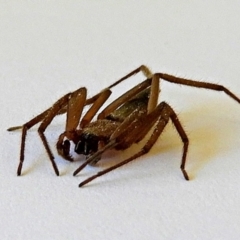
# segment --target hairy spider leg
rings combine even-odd
[[[79,91],[73,92],[69,97],[67,101],[67,117],[66,122],[65,131],[71,131],[76,129],[79,123],[82,112],[85,105],[86,100],[87,92],[86,88],[80,88]]]
[[[222,91],[224,92],[233,99],[239,103],[240,103],[240,98],[238,98],[235,94],[225,87],[221,85],[207,82],[196,81],[189,79],[184,78],[176,77],[172,75],[161,73],[157,73],[153,75],[155,75],[159,76],[159,78],[172,83],[184,85],[194,87],[208,89],[218,91]]]
[[[180,167],[184,176],[187,181],[189,178],[185,168],[186,159],[189,141],[187,136],[179,120],[178,119],[176,114],[172,108],[166,103],[162,102],[149,114],[144,116],[141,121],[141,116],[139,120],[131,125],[135,124],[136,128],[131,132],[129,128],[121,133],[115,140],[119,144],[116,146],[123,144],[128,146],[135,142],[135,139],[142,138],[141,134],[142,128],[144,133],[146,132],[146,128],[149,131],[155,123],[154,129],[150,137],[144,146],[140,151],[129,158],[102,171],[101,171],[94,175],[88,178],[79,184],[79,187],[81,187],[95,179],[126,164],[143,155],[147,153],[152,147],[156,142],[163,130],[167,124],[170,117],[182,140],[183,144],[183,151],[181,165]],[[133,130],[132,126],[129,127]],[[113,142],[113,140],[110,141]]]
[[[106,88],[101,92],[88,99],[86,99],[85,104],[85,106],[94,103],[99,97],[99,95],[102,95],[102,92],[107,91],[133,75],[137,74],[138,72],[142,71],[144,75],[148,78],[150,78],[152,77],[152,73],[151,72],[145,65],[142,65],[136,69],[122,78],[118,80]],[[28,129],[35,125],[44,119],[45,117],[51,109],[53,107],[51,107],[49,108],[35,117],[25,124],[29,123],[29,127]],[[7,131],[14,131],[20,129],[21,129],[24,127],[24,123],[23,125],[15,126],[8,128]],[[58,115],[63,114],[67,112],[67,105],[66,105],[62,107],[57,114]],[[71,94],[70,92],[62,97],[63,98],[67,95]],[[77,90],[72,93],[79,91]],[[83,121],[83,125],[85,125],[84,123]]]
[[[69,98],[70,94],[66,94],[54,104],[52,108],[50,108],[29,121],[22,126],[22,136],[21,141],[20,158],[19,165],[17,171],[17,175],[21,175],[22,168],[24,160],[25,144],[27,132],[31,127],[43,120],[43,126],[42,123],[38,130],[40,136],[43,142],[45,148],[48,154],[56,175],[59,175],[59,172],[55,162],[54,159],[53,155],[50,150],[47,143],[45,136],[41,130],[47,127],[47,122],[51,122],[52,118],[50,112],[54,113],[58,111],[66,103],[68,98]]]
[[[82,128],[82,129],[88,124],[89,124],[98,111],[109,97],[111,94],[112,93],[110,89],[104,89],[99,95],[99,96],[88,110],[81,120],[80,124],[80,128]]]
[[[149,79],[152,78],[153,75],[149,68],[144,65],[141,65],[141,66],[137,68],[125,76],[115,82],[108,87],[109,89],[117,85],[128,78],[129,78],[134,75],[140,72],[141,71],[144,75],[145,77]]]
[[[85,88],[81,88],[72,93],[69,93],[65,95],[56,102],[53,106],[21,126],[22,130],[21,146],[20,153],[20,160],[19,165],[17,171],[17,175],[21,175],[22,168],[24,160],[24,156],[25,144],[27,132],[31,127],[38,123],[42,121],[38,129],[38,132],[46,150],[55,171],[56,175],[60,175],[58,169],[54,160],[54,157],[47,142],[44,132],[55,116],[63,109],[67,106],[69,99],[71,99],[71,96],[76,96],[77,93],[86,91],[86,89]],[[18,127],[14,127],[7,130],[12,131],[18,129]]]

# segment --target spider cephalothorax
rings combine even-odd
[[[65,132],[61,134],[57,143],[57,149],[59,154],[69,161],[73,160],[70,154],[71,140],[75,145],[75,153],[86,155],[87,159],[74,173],[74,175],[78,174],[87,164],[95,163],[100,159],[103,152],[112,149],[123,150],[140,141],[151,132],[150,136],[143,147],[139,151],[128,158],[96,174],[80,183],[80,187],[86,184],[94,179],[111,171],[143,155],[149,151],[155,143],[163,131],[170,118],[171,119],[183,143],[183,153],[180,168],[186,180],[190,180],[185,168],[189,140],[174,110],[165,102],[158,103],[158,97],[160,90],[160,79],[173,83],[178,84],[224,92],[240,104],[240,99],[228,89],[221,85],[181,78],[162,73],[157,73],[153,74],[146,66],[142,65],[97,94],[91,98],[87,98],[87,90],[83,87],[65,95],[61,98],[51,107],[26,123],[21,126],[14,127],[7,129],[11,131],[22,128],[22,138],[20,156],[20,161],[18,167],[17,174],[21,175],[24,158],[24,154],[26,135],[28,130],[37,123],[41,122],[38,132],[40,136],[56,174],[59,175],[58,169],[46,138],[44,132],[55,116],[59,114],[67,113],[67,118]],[[147,79],[129,90],[104,108],[99,114],[99,110],[111,94],[111,89],[138,72],[142,72]],[[91,105],[87,112],[82,116],[83,109],[87,105]],[[96,120],[93,120],[96,114],[97,116]]]
[[[85,128],[77,130],[66,131],[60,135],[59,139],[56,145],[58,152],[64,159],[72,161],[74,160],[70,154],[70,150],[71,142],[75,145],[74,150],[77,154],[84,155],[88,157],[98,151],[102,147],[108,143],[110,135],[113,133],[120,124],[120,122],[107,119],[102,119],[89,123]]]

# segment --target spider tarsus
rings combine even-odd
[[[14,126],[16,127],[11,127],[6,130],[8,131],[13,131],[18,130],[23,128],[23,126]]]
[[[79,184],[79,187],[81,187],[85,185],[94,179],[98,177],[98,174],[97,174],[93,176],[89,178],[88,178],[84,181]]]
[[[144,65],[143,64],[140,68],[144,75],[148,78],[149,78],[149,79],[153,77],[153,75],[149,68]]]
[[[17,171],[17,176],[20,176],[21,174],[22,167],[23,163],[21,162],[20,161]]]
[[[86,161],[86,162],[82,164],[79,168],[74,171],[73,176],[76,176],[88,163],[88,161]]]
[[[81,171],[78,169],[74,171],[73,176],[75,176]]]
[[[83,186],[84,185],[86,184],[83,182],[82,181],[79,185],[79,188]]]
[[[54,164],[53,163],[53,167],[56,175],[59,176],[59,174],[60,176],[59,171],[56,165]]]
[[[188,181],[190,180],[190,179],[186,171],[187,170],[182,169],[183,174],[185,179]]]

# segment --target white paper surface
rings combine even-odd
[[[240,32],[239,27],[240,5],[238,1],[185,1],[123,1],[119,2],[107,1],[58,1],[25,2],[7,1],[1,3],[0,18],[0,62],[1,100],[0,189],[0,235],[1,239],[170,239],[240,239],[240,218],[239,202],[240,162],[239,140],[240,105],[222,93],[175,85],[161,81],[161,101],[166,101],[175,109],[190,139],[190,143],[186,168],[191,178],[189,182],[185,181],[179,168],[181,156],[182,144],[174,127],[170,123],[157,143],[148,154],[127,165],[92,182],[81,189],[77,188],[80,182],[100,170],[136,152],[140,148],[135,145],[126,152],[106,153],[99,167],[88,167],[76,177],[72,176],[73,171],[81,164],[83,159],[72,163],[66,162],[56,154],[55,145],[59,134],[64,131],[65,123],[64,115],[56,119],[45,132],[62,176],[56,177],[37,133],[37,126],[30,131],[27,136],[23,176],[17,178],[16,173],[19,158],[21,131],[7,132],[8,127],[22,124],[46,109],[64,94],[83,86],[87,86],[89,97],[142,64],[147,64],[154,72],[165,72],[174,75],[222,84],[240,96],[239,68],[240,56]],[[129,89],[131,80],[118,86],[115,91],[123,92]],[[136,81],[145,79],[140,74]]]

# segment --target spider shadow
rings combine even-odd
[[[230,113],[236,112],[236,105],[230,103],[229,105],[224,101],[222,105],[217,99],[212,101],[201,101],[201,103],[191,107],[188,110],[178,114],[179,119],[189,139],[189,146],[187,158],[186,167],[191,179],[193,179],[202,168],[211,161],[218,156],[229,151],[231,145],[238,136],[236,131],[234,132],[229,130],[229,120],[231,120]],[[168,151],[174,151],[177,149],[182,153],[182,143],[180,138],[177,133],[175,128],[168,125],[162,139],[156,143],[156,144],[150,152],[150,155],[153,155]],[[181,160],[181,155],[179,155],[179,164]],[[225,112],[228,116],[226,118]]]

